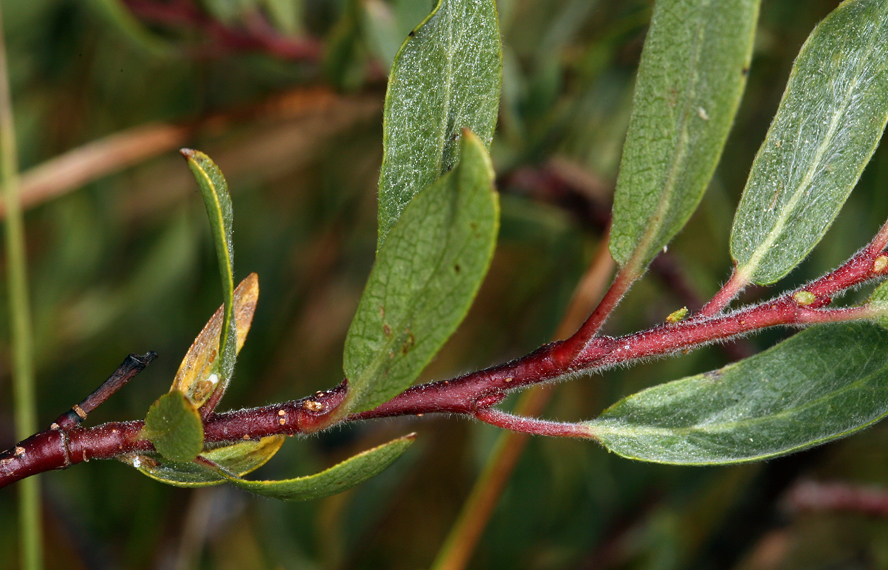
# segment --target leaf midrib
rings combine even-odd
[[[693,55],[688,62],[688,66],[692,71],[693,80],[689,83],[689,87],[684,93],[684,101],[679,120],[680,127],[677,144],[678,150],[672,160],[664,180],[663,189],[653,216],[649,220],[648,228],[626,265],[628,267],[640,265],[649,254],[648,250],[653,242],[661,235],[663,227],[667,225],[665,219],[668,212],[673,205],[673,197],[676,192],[678,176],[682,169],[684,159],[688,152],[688,120],[692,112],[693,103],[697,95],[698,79],[693,72],[700,60],[705,33],[704,16],[712,2],[707,2],[706,7],[696,12],[697,18],[697,32],[695,36]]]
[[[452,224],[444,224],[452,230],[445,230],[444,245],[441,249],[433,266],[434,268],[422,285],[418,294],[413,295],[413,300],[405,308],[404,313],[405,317],[399,320],[396,326],[394,322],[388,323],[392,328],[392,334],[382,345],[381,350],[377,350],[377,355],[367,365],[354,383],[367,386],[354,405],[360,408],[371,393],[370,387],[373,385],[369,383],[365,379],[378,375],[379,371],[384,369],[387,362],[396,362],[400,359],[396,352],[394,359],[389,356],[392,348],[410,321],[409,315],[416,315],[415,309],[420,302],[424,303],[428,297],[427,292],[434,277],[442,266],[442,261],[449,250],[449,246],[453,238]],[[451,213],[451,218],[458,217],[457,207],[455,203]],[[450,200],[458,200],[459,196],[451,196]]]
[[[792,407],[772,414],[710,424],[702,424],[673,428],[646,426],[633,427],[629,426],[609,425],[618,423],[619,418],[606,418],[602,420],[592,420],[589,424],[594,427],[597,433],[608,433],[616,435],[646,435],[659,436],[670,435],[715,434],[720,432],[737,431],[737,428],[746,428],[777,419],[785,419],[790,416],[800,413],[814,406],[821,404],[852,390],[859,389],[877,376],[886,372],[886,367],[884,367],[840,388],[823,395],[802,405]]]
[[[225,354],[232,320],[233,306],[233,283],[232,260],[224,217],[218,192],[215,184],[203,167],[196,160],[192,159],[193,163],[197,166],[201,176],[206,180],[207,186],[211,191],[215,207],[214,212],[217,218],[219,229],[222,233],[222,239],[226,246],[224,249],[226,262],[220,269],[225,273],[225,282],[223,320],[220,336],[219,349],[220,356]],[[220,358],[220,363],[225,359]]]
[[[802,198],[806,195],[815,173],[819,171],[822,159],[836,132],[841,118],[847,115],[851,93],[862,81],[861,68],[865,67],[866,57],[860,57],[854,71],[853,78],[845,92],[841,105],[833,115],[827,133],[815,154],[815,159],[810,165],[796,190],[782,209],[783,214],[777,217],[774,226],[749,259],[739,271],[749,279],[754,276],[762,260],[777,241]],[[873,33],[864,52],[867,56],[872,52],[877,33]]]

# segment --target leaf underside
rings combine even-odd
[[[214,391],[224,393],[233,374],[237,354],[236,343],[237,336],[234,314],[233,246],[232,235],[233,209],[226,181],[220,169],[208,156],[201,152],[183,148],[181,152],[185,156],[200,189],[206,209],[217,255],[223,292],[223,315],[219,345],[219,357],[213,371],[219,376],[219,382]]]
[[[496,124],[502,73],[502,53],[495,0],[440,0],[432,14],[410,34],[397,54],[390,74],[384,109],[383,158],[379,182],[379,230],[378,251],[403,210],[416,194],[454,167],[458,158],[458,145],[461,129],[468,128],[489,148]]]
[[[642,270],[684,225],[699,203],[721,154],[746,83],[759,5],[758,0],[658,0],[642,54],[629,129],[627,134],[614,201],[613,221],[609,246],[613,257],[623,267],[631,261]]]
[[[390,399],[411,385],[464,318],[489,267],[497,237],[499,214],[498,197],[493,188],[493,171],[483,143],[469,131],[464,131],[460,162],[454,169],[415,197],[392,230],[384,246],[380,249],[346,339],[344,355],[344,370],[349,383],[348,399],[341,409],[355,412],[371,409]]]
[[[211,395],[219,380],[212,377],[218,366],[218,350],[223,323],[224,306],[218,309],[195,339],[181,363],[171,388],[184,393],[195,407],[201,407]],[[237,336],[236,353],[240,351],[250,329],[259,294],[258,276],[253,272],[243,280],[234,291],[233,310]]]
[[[220,484],[226,481],[224,477],[195,463],[172,462],[156,454],[137,454],[122,457],[120,460],[136,468],[144,474],[160,482],[181,487],[200,487]],[[269,436],[256,441],[243,441],[202,452],[201,456],[211,461],[230,472],[242,477],[262,466],[280,449],[286,438],[282,436]]]
[[[848,435],[882,419],[888,412],[888,330],[870,321],[820,326],[800,333],[760,354],[718,370],[653,387],[623,399],[587,425],[591,434],[610,450],[624,457],[659,463],[698,465],[746,462],[783,455]]]
[[[802,261],[823,236],[846,200],[876,148],[888,118],[888,3],[884,0],[851,0],[843,3],[816,27],[800,51],[775,118],[755,159],[733,225],[731,240],[731,252],[742,280],[770,285],[783,277]]]

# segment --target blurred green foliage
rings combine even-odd
[[[255,270],[262,290],[254,322],[222,409],[294,399],[340,382],[342,344],[374,256],[384,74],[400,41],[430,10],[429,0],[129,0],[2,0],[23,170],[93,140],[150,122],[193,123],[209,116],[224,117],[195,127],[184,145],[210,153],[229,179],[235,210],[236,281]],[[360,450],[415,429],[418,444],[388,471],[347,493],[302,505],[260,500],[229,487],[189,490],[166,487],[117,462],[97,462],[42,476],[49,568],[419,568],[431,562],[499,431],[447,417],[359,424],[286,445],[256,478],[289,478],[318,471]],[[883,517],[789,510],[785,493],[804,478],[888,487],[888,425],[879,425],[855,437],[768,463],[723,468],[679,468],[626,461],[589,442],[533,439],[470,565],[474,568],[878,568],[888,566],[888,525]],[[492,152],[503,195],[501,239],[490,273],[466,322],[424,375],[438,379],[523,354],[548,340],[602,233],[600,210],[608,208],[629,115],[633,80],[650,12],[650,1],[501,0],[500,9],[505,58],[502,112]],[[140,418],[170,383],[191,341],[221,301],[215,256],[199,194],[181,157],[172,149],[30,209],[26,215],[35,324],[40,419],[46,424],[98,385],[130,352],[158,351],[159,360],[90,416],[88,423]],[[728,233],[740,190],[782,93],[792,61],[814,24],[836,6],[836,0],[771,0],[763,5],[748,87],[714,182],[692,220],[669,248],[671,262],[701,301],[712,295],[729,272]],[[559,385],[546,417],[568,420],[588,419],[618,398],[650,385],[720,366],[728,360],[725,351],[717,347]],[[868,241],[888,214],[888,151],[880,148],[836,223],[808,261],[777,287],[787,288],[835,266]],[[653,270],[632,292],[606,327],[610,334],[650,327],[691,301]],[[0,331],[0,446],[13,444],[8,371],[8,331]],[[15,517],[1,516],[0,549],[16,552]],[[0,514],[13,513],[15,486],[0,491]],[[776,330],[745,341],[760,348],[787,334]],[[15,567],[17,556],[0,558],[0,569]],[[153,5],[191,15],[174,18]]]

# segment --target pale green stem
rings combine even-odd
[[[32,330],[30,318],[30,305],[28,293],[23,222],[18,192],[18,162],[3,30],[2,17],[0,12],[0,180],[6,211],[6,222],[4,226],[5,248],[8,267],[7,280],[11,335],[12,370],[16,436],[19,441],[37,432],[36,407],[32,353]],[[38,477],[31,477],[19,483],[19,524],[21,535],[22,568],[33,570],[42,568],[42,540],[40,518],[41,506]]]

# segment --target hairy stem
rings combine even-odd
[[[348,392],[345,380],[332,390],[299,400],[271,406],[208,415],[203,426],[207,443],[256,439],[275,434],[290,435],[314,433],[337,423],[395,416],[435,413],[454,413],[476,418],[510,429],[545,435],[582,436],[575,428],[555,427],[555,423],[508,415],[490,409],[504,399],[508,392],[565,378],[575,374],[596,372],[618,365],[695,348],[774,326],[795,326],[872,318],[880,315],[878,307],[867,306],[824,310],[832,295],[868,280],[883,276],[888,268],[888,260],[874,241],[832,273],[796,291],[788,292],[775,299],[712,318],[697,317],[621,337],[595,336],[569,362],[562,359],[564,341],[548,344],[517,360],[454,378],[413,387],[374,409],[330,422]],[[34,474],[94,459],[108,459],[136,452],[152,451],[152,444],[140,438],[142,422],[106,424],[92,429],[75,428],[70,430],[50,429],[35,435],[0,455],[0,487]],[[799,295],[803,291],[812,295]]]
[[[709,302],[701,309],[697,315],[699,317],[711,317],[721,312],[748,284],[743,277],[738,274],[735,268],[727,282],[723,286]]]

